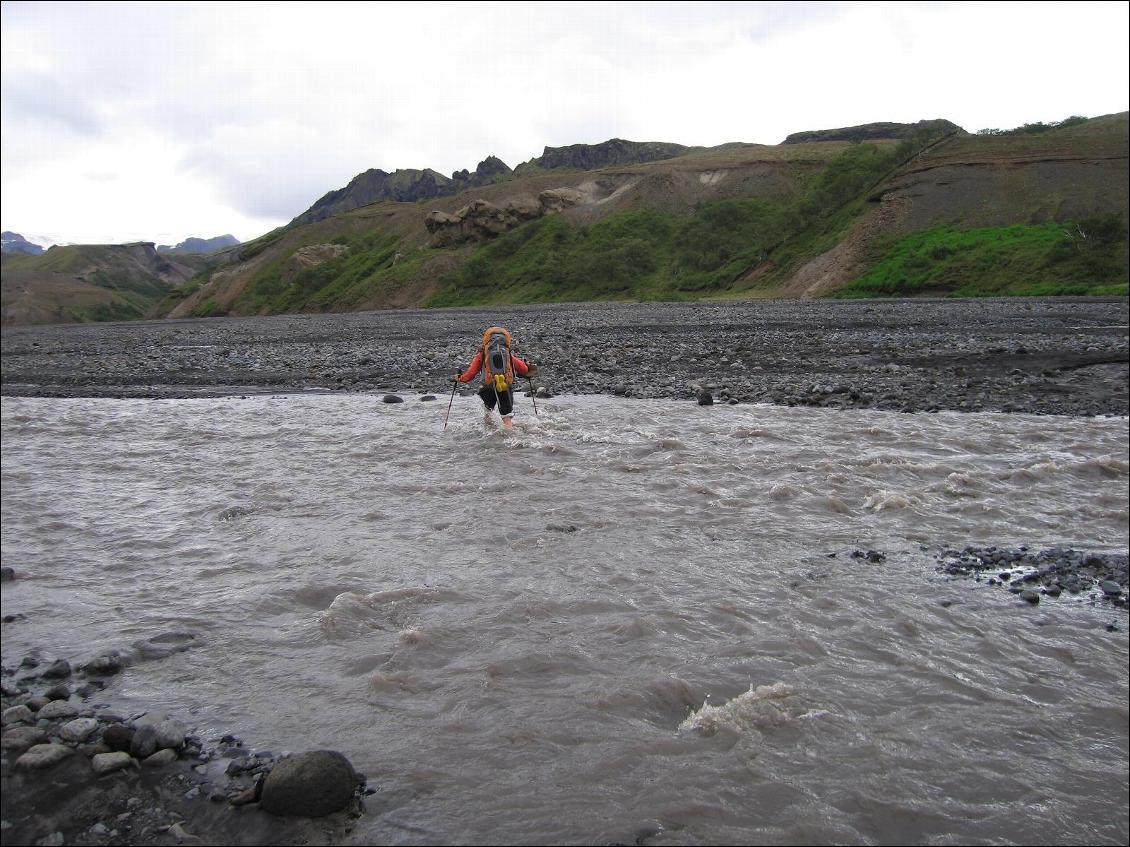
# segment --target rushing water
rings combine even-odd
[[[353,835],[358,843],[1127,843],[1128,651],[1125,613],[1068,596],[1032,608],[999,589],[937,574],[933,554],[941,544],[1056,545],[1124,553],[1128,534],[1127,420],[994,415],[915,415],[566,397],[540,403],[538,420],[523,399],[513,433],[485,427],[475,398],[458,398],[444,432],[446,400],[386,405],[362,396],[295,395],[175,401],[3,399],[3,559],[20,577],[3,587],[3,611],[28,617],[4,626],[3,659],[9,667],[33,648],[77,662],[116,648],[134,660],[101,696],[122,708],[159,707],[184,718],[207,738],[232,730],[257,749],[339,749],[379,788]],[[856,549],[882,551],[882,563],[850,557]],[[189,648],[162,657],[161,645]]]

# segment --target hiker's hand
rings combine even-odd
[[[457,382],[459,381],[462,374],[457,372],[452,376],[452,380],[453,382]]]
[[[528,365],[527,376],[532,377],[538,373],[539,369],[537,365],[532,363]]]

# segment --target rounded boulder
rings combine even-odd
[[[276,815],[285,816],[321,817],[343,809],[350,801],[358,784],[357,774],[347,758],[336,751],[321,750],[304,753],[284,759],[274,766],[263,784],[261,808]]]

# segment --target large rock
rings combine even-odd
[[[41,708],[38,713],[38,718],[52,720],[77,717],[79,711],[77,707],[66,701],[60,700],[53,700]]]
[[[166,719],[157,724],[155,728],[156,732],[155,740],[158,750],[170,749],[178,750],[184,746],[187,730],[185,726],[176,720]]]
[[[34,745],[18,758],[15,764],[17,768],[22,769],[35,770],[50,767],[73,755],[74,749],[60,744],[49,743]]]
[[[342,809],[350,802],[358,783],[357,774],[346,757],[335,751],[322,750],[309,752],[284,759],[274,766],[263,785],[261,808],[276,815],[288,816],[321,817]]]
[[[342,244],[327,244],[308,245],[300,248],[285,261],[280,270],[280,278],[284,284],[288,283],[304,270],[315,267],[336,258],[348,252],[348,247]]]
[[[136,728],[131,742],[130,753],[138,759],[144,759],[156,752],[158,748],[157,737],[158,733],[155,725],[143,725]]]
[[[21,704],[5,709],[0,717],[0,723],[5,726],[17,723],[30,723],[35,720],[34,713],[27,705]]]
[[[570,188],[546,189],[539,194],[538,198],[543,214],[552,214],[582,203],[586,200],[584,193],[576,189]]]
[[[101,775],[129,767],[133,764],[134,760],[128,753],[122,752],[98,753],[92,757],[92,767],[96,774]]]
[[[103,741],[111,751],[116,751],[128,752],[131,748],[134,734],[134,730],[120,724],[113,724],[106,729],[103,735]]]
[[[93,718],[77,718],[68,722],[61,727],[59,733],[64,740],[74,743],[81,743],[87,740],[97,729],[99,724],[97,720]]]
[[[506,199],[500,206],[481,199],[474,200],[453,214],[437,210],[430,211],[425,218],[425,226],[433,237],[432,245],[436,247],[450,246],[468,242],[478,242],[493,238],[511,230],[525,222],[542,216],[546,204],[529,196],[522,195]],[[562,208],[571,204],[566,196],[553,201],[551,205]],[[581,195],[572,189],[560,189],[557,191]]]
[[[37,744],[47,743],[47,736],[45,732],[37,727],[20,726],[6,730],[0,740],[0,746],[4,750],[8,750],[22,752]]]

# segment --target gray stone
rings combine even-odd
[[[6,697],[16,697],[23,693],[23,690],[13,683],[12,683],[7,680],[0,681],[0,692]]]
[[[177,721],[166,719],[156,725],[156,743],[158,749],[170,748],[177,750],[184,746],[186,733],[186,727]]]
[[[75,751],[71,748],[60,744],[49,743],[34,745],[17,759],[15,764],[17,768],[32,770],[47,768],[54,765],[71,756]]]
[[[37,712],[50,702],[50,699],[43,696],[32,696],[24,700],[24,704],[28,706],[32,711]]]
[[[70,686],[65,683],[58,683],[45,690],[43,696],[49,700],[69,700],[72,694]]]
[[[97,720],[92,718],[77,718],[64,724],[59,731],[60,736],[65,740],[74,743],[81,743],[87,740],[97,729],[99,724]]]
[[[134,721],[134,726],[138,728],[144,726],[155,726],[169,719],[166,713],[158,711],[152,711],[145,714]]]
[[[46,678],[64,678],[72,675],[72,669],[69,662],[64,659],[58,659],[50,665],[47,669],[43,671],[42,676]]]
[[[133,758],[127,753],[119,751],[115,752],[97,754],[91,759],[94,772],[100,775],[110,773],[133,765]]]
[[[1038,591],[1031,589],[1025,589],[1019,592],[1019,597],[1023,600],[1034,605],[1040,603],[1040,595]]]
[[[157,751],[157,728],[152,725],[142,725],[136,729],[131,743],[130,752],[135,758],[144,759]]]
[[[47,734],[36,727],[20,727],[12,728],[5,731],[0,739],[0,747],[5,750],[17,751],[22,752],[35,745],[47,743]]]
[[[112,654],[108,654],[96,658],[92,660],[84,666],[84,670],[87,674],[106,675],[111,675],[121,672],[123,665],[120,656]]]
[[[1118,583],[1111,580],[1103,580],[1099,586],[1105,595],[1111,597],[1115,597],[1120,596],[1122,592],[1122,588]]]
[[[14,569],[10,567],[5,566],[0,568],[0,582],[5,582],[12,581],[15,577]]]
[[[697,393],[697,402],[699,406],[708,405],[713,405],[714,401],[712,394],[708,391],[702,390]]]
[[[30,723],[35,719],[34,714],[28,706],[21,704],[4,710],[0,718],[0,723],[5,726],[16,723]]]
[[[170,748],[166,748],[160,750],[143,760],[142,764],[146,766],[155,767],[162,767],[176,761],[178,757],[176,751]]]
[[[260,808],[277,815],[311,817],[321,817],[342,809],[348,804],[356,789],[358,782],[357,774],[346,757],[335,751],[322,750],[309,752],[284,759],[276,764],[264,782]]]
[[[392,394],[386,394],[382,399],[384,403],[392,404],[395,403],[400,403],[404,402],[402,397]]]
[[[131,748],[134,731],[120,724],[115,724],[107,727],[103,735],[103,742],[113,751],[124,751],[128,752]]]
[[[38,713],[38,717],[42,719],[51,720],[70,718],[77,716],[79,712],[78,708],[66,701],[60,700],[55,700],[50,702],[41,708]]]

